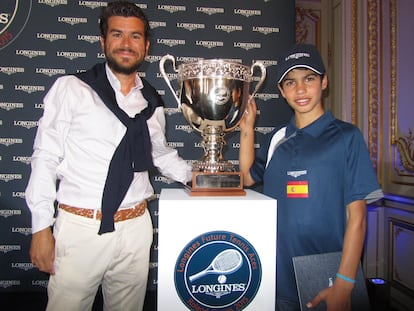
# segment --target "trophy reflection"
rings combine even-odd
[[[200,133],[202,138],[201,144],[204,150],[204,157],[193,164],[193,174],[190,195],[204,195],[208,196],[221,195],[244,195],[242,174],[236,170],[233,164],[223,158],[223,148],[226,143],[224,137],[227,133],[232,132],[239,124],[247,105],[249,98],[255,94],[263,83],[266,76],[266,68],[262,63],[256,62],[250,67],[237,63],[219,59],[204,59],[194,62],[182,63],[177,70],[174,56],[166,55],[161,58],[159,66],[161,74],[175,98],[186,120],[196,132]],[[172,86],[165,69],[166,61],[171,61],[174,72],[178,74],[179,93],[178,97]],[[249,94],[250,83],[253,79],[254,68],[260,68],[260,78],[252,94]]]

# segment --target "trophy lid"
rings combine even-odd
[[[226,79],[239,80],[247,82],[251,82],[252,78],[251,68],[243,64],[223,59],[202,59],[197,61],[184,63],[178,66],[178,77],[180,81],[191,79],[200,78],[217,78]]]

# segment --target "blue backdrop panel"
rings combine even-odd
[[[0,6],[0,268],[0,292],[17,291],[45,291],[48,275],[40,272],[31,264],[29,254],[31,231],[30,213],[25,203],[25,189],[30,173],[30,161],[33,143],[39,119],[43,112],[42,100],[51,85],[58,76],[74,73],[88,69],[95,63],[105,61],[100,48],[98,24],[100,8],[106,5],[107,1],[35,0],[10,1]],[[201,158],[200,135],[192,131],[179,110],[175,100],[159,72],[159,59],[167,53],[176,57],[177,64],[202,58],[226,58],[249,66],[256,61],[262,61],[267,68],[267,80],[256,95],[258,110],[256,133],[256,148],[260,146],[264,134],[290,118],[291,111],[278,93],[274,78],[278,54],[294,42],[295,20],[294,0],[271,0],[267,1],[245,0],[176,0],[172,1],[135,1],[146,13],[153,28],[150,52],[140,70],[139,74],[149,80],[164,98],[167,123],[167,137],[170,145],[176,148],[181,156],[190,162]],[[157,263],[158,199],[149,202],[154,225],[154,240],[151,263],[149,290],[155,289],[157,282]],[[225,158],[238,165],[239,134],[238,130],[226,136]],[[151,177],[156,194],[160,193],[160,188],[175,188],[181,186],[153,171]],[[178,89],[177,81],[173,75],[172,84]],[[257,81],[251,83],[252,90]]]

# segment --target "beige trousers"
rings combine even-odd
[[[84,311],[91,310],[98,287],[102,285],[105,311],[138,311],[142,310],[146,293],[149,265],[150,250],[153,237],[153,228],[148,208],[143,215],[136,218],[115,223],[115,232],[98,235],[100,221],[74,215],[60,209],[54,228],[54,234],[56,241],[55,275],[50,276],[48,288],[48,300],[47,311]]]

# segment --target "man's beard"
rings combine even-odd
[[[118,73],[128,75],[135,73],[139,70],[138,69],[142,62],[137,62],[132,65],[127,67],[123,66],[119,63],[112,57],[110,55],[106,55],[106,59],[109,67],[116,73]]]

